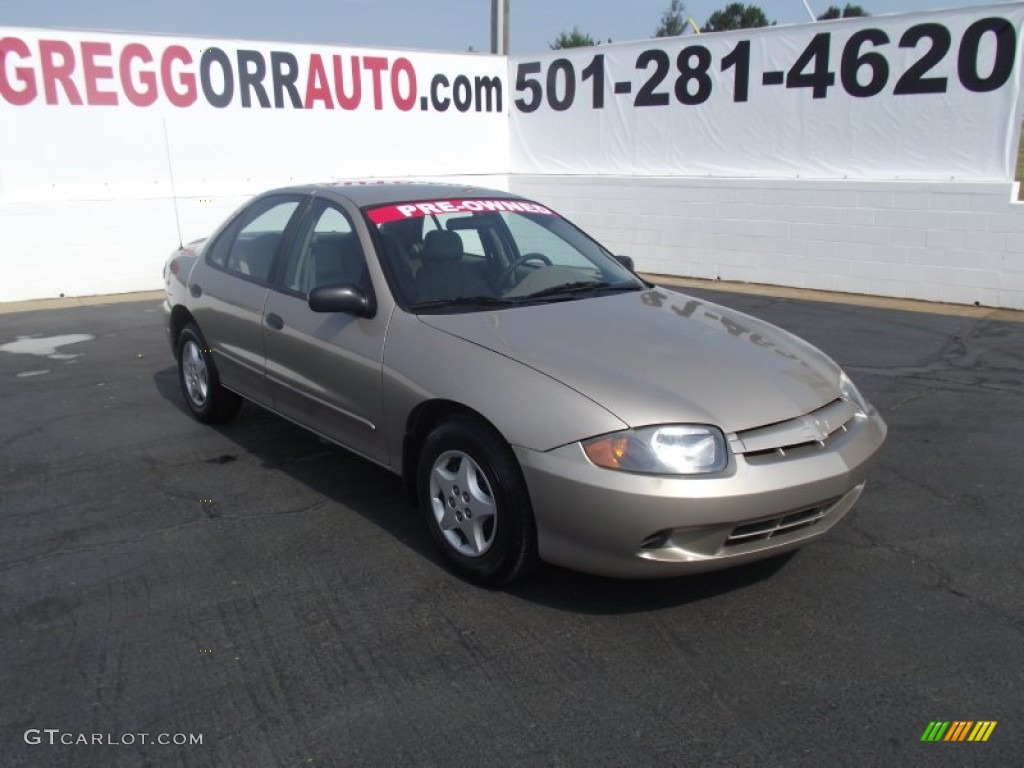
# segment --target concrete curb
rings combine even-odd
[[[78,297],[68,297],[0,303],[0,314],[4,314],[75,307],[92,306],[143,301],[161,301],[166,294],[163,290],[142,292]]]
[[[922,301],[918,300],[884,297],[747,283],[686,278],[664,275],[642,273],[642,276],[652,282],[672,287],[689,288],[810,301],[897,310],[911,312],[979,318],[1008,322],[1024,322],[1024,311],[1008,309]]]

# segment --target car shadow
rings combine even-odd
[[[206,460],[215,463],[233,463],[243,454],[258,461],[262,469],[283,473],[328,500],[353,510],[440,567],[444,567],[443,557],[436,550],[428,532],[408,502],[400,477],[263,408],[246,402],[236,419],[226,424],[208,426],[238,446],[239,450]],[[154,373],[154,385],[160,396],[198,426],[186,404],[179,386],[175,366]]]
[[[246,403],[238,418],[228,424],[211,427],[246,454],[260,461],[261,467],[283,473],[338,505],[351,509],[441,569],[448,569],[421,519],[409,503],[400,479],[386,470],[258,406]],[[622,580],[590,575],[544,564],[522,581],[501,590],[510,596],[562,611],[586,614],[627,614],[668,608],[708,599],[757,584],[772,577],[795,553],[789,553],[763,561],[712,573],[657,580]],[[193,417],[183,400],[174,366],[154,373],[154,386],[160,396],[191,421]],[[206,461],[229,464],[238,457],[227,454]],[[457,580],[467,589],[477,588]]]
[[[649,612],[689,604],[746,588],[769,579],[797,553],[789,552],[772,558],[724,570],[664,579],[630,580],[609,578],[576,572],[545,564],[539,573],[504,590],[510,595],[555,609],[582,614],[609,615]]]

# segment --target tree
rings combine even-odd
[[[671,0],[670,7],[662,14],[661,22],[655,33],[655,37],[672,37],[682,35],[686,28],[685,5],[681,0]]]
[[[561,32],[554,42],[549,43],[549,47],[553,50],[557,50],[580,47],[592,46],[596,44],[592,36],[581,31],[578,26],[574,26],[571,32]]]
[[[761,8],[755,5],[746,5],[736,2],[728,5],[723,9],[712,14],[702,29],[703,32],[713,32],[770,26],[775,23],[769,21]]]
[[[818,17],[818,21],[844,18],[865,17],[871,15],[861,6],[857,5],[847,4],[842,10],[837,6],[831,6],[822,14]]]

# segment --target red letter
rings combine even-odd
[[[395,62],[391,72],[391,88],[393,100],[398,108],[403,111],[408,111],[413,108],[416,100],[416,77],[414,69],[410,61],[404,57],[400,57]],[[404,98],[399,93],[399,75],[405,72],[408,83],[408,94]]]
[[[138,81],[144,86],[143,90],[136,90],[132,75],[131,60],[136,59],[147,65],[153,62],[150,52],[143,44],[133,43],[128,45],[122,50],[119,63],[119,74],[126,97],[131,104],[142,107],[149,106],[155,102],[158,94],[155,74],[151,71],[140,71]]]
[[[29,57],[30,53],[26,44],[19,38],[10,37],[0,39],[0,95],[9,103],[16,106],[20,106],[28,104],[34,100],[37,94],[36,84],[34,72],[30,67],[19,67],[14,69],[14,74],[23,87],[19,90],[13,89],[7,77],[7,72],[5,58],[8,53],[12,53],[24,59]]]
[[[334,54],[333,59],[336,97],[339,107],[346,110],[352,110],[358,108],[361,100],[361,78],[359,68],[359,56],[351,56],[352,90],[352,96],[347,96],[344,90],[344,79],[342,75],[341,56]]]
[[[53,40],[40,40],[39,45],[42,75],[46,100],[47,104],[56,105],[58,101],[56,86],[58,80],[63,88],[70,104],[81,105],[82,100],[76,87],[71,77],[75,65],[74,54],[70,45],[66,42]],[[58,54],[61,59],[60,64],[56,63],[55,58]]]
[[[314,53],[310,57],[304,106],[305,109],[311,109],[314,101],[322,101],[327,109],[333,109],[334,107],[321,57]]]
[[[95,60],[95,56],[111,56],[111,47],[109,43],[95,42],[82,42],[81,47],[83,71],[85,79],[86,101],[89,105],[118,105],[117,93],[99,90],[97,80],[102,79],[112,79],[113,71],[110,66],[99,66]]]
[[[187,107],[193,104],[197,99],[196,78],[193,72],[181,72],[178,78],[178,82],[183,88],[182,92],[175,90],[175,84],[172,78],[172,67],[174,61],[179,61],[186,65],[191,64],[193,60],[188,50],[181,46],[170,46],[164,52],[161,59],[161,80],[165,94],[172,105],[179,107]]]
[[[364,67],[373,73],[374,99],[374,110],[382,110],[382,92],[381,75],[388,67],[388,60],[384,57],[364,57]]]

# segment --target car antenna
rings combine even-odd
[[[180,251],[183,247],[179,215],[173,170],[170,151],[166,119],[162,120],[165,145],[165,150],[167,159],[169,176],[172,196],[172,202],[174,210],[176,225],[179,241],[179,249]]]

